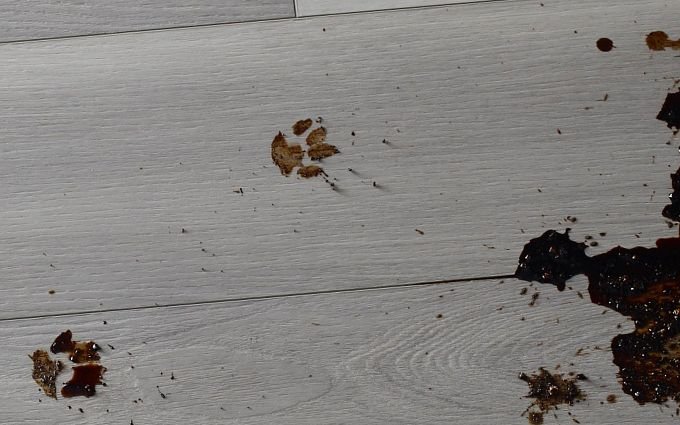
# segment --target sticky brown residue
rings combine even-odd
[[[527,397],[534,399],[526,412],[529,421],[532,425],[543,423],[543,415],[563,404],[572,405],[576,402],[585,399],[585,395],[579,388],[576,382],[578,378],[566,378],[561,374],[553,374],[540,367],[539,372],[532,375],[521,373],[518,377],[529,384],[529,392]]]
[[[668,48],[676,50],[680,50],[680,40],[671,40],[668,35],[668,34],[662,31],[656,31],[649,33],[646,37],[646,43],[649,49],[655,51],[662,51]]]
[[[673,221],[680,222],[680,168],[673,174],[671,174],[673,192],[669,196],[670,201],[671,199],[671,204],[665,206],[662,212],[663,216]]]
[[[667,123],[668,128],[672,129],[675,135],[680,129],[680,91],[674,93],[668,93],[660,111],[656,118]]]
[[[73,377],[62,387],[61,392],[62,396],[67,398],[79,396],[90,397],[96,394],[96,385],[102,384],[103,373],[107,370],[104,367],[96,363],[91,363],[81,366],[77,366],[73,368]]]
[[[293,170],[296,167],[302,166],[302,161],[304,153],[300,145],[298,144],[288,144],[283,134],[279,132],[274,139],[271,146],[272,151],[271,153],[273,162],[278,166],[282,174],[288,176]]]
[[[325,174],[322,168],[316,165],[308,165],[302,167],[298,169],[297,174],[304,178],[310,178]]]
[[[100,359],[99,352],[100,348],[94,341],[76,341],[72,340],[72,333],[70,330],[66,330],[59,335],[52,344],[50,350],[53,354],[62,353],[67,353],[69,356],[69,360],[75,363],[79,363],[91,361],[95,361]]]
[[[306,139],[306,143],[311,146],[320,143],[324,143],[327,135],[327,131],[325,127],[319,127],[319,128],[312,130],[308,135]]]
[[[57,398],[56,387],[56,379],[63,367],[62,363],[59,361],[52,360],[47,352],[43,350],[36,350],[33,354],[29,356],[33,362],[33,369],[32,376],[35,381],[43,391],[46,396],[56,399]]]
[[[601,38],[597,40],[596,45],[599,50],[604,52],[608,52],[612,50],[615,47],[612,40],[608,38]]]
[[[308,152],[307,152],[311,160],[318,160],[332,156],[339,152],[336,146],[324,143],[318,143],[309,147]]]
[[[296,136],[300,136],[301,135],[309,129],[313,124],[313,120],[311,119],[307,119],[303,120],[300,120],[295,123],[292,127],[293,132]]]

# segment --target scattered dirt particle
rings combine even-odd
[[[273,163],[278,166],[282,174],[288,176],[293,170],[296,167],[302,166],[302,161],[304,153],[300,145],[298,144],[288,144],[283,133],[279,132],[275,137],[272,143],[271,149]]]
[[[307,145],[314,145],[320,143],[324,143],[327,135],[327,131],[325,127],[319,127],[319,128],[312,130],[307,137],[306,140]]]
[[[562,131],[558,128],[557,127],[557,132],[560,136],[562,133]]]
[[[607,396],[606,401],[611,404],[612,404],[617,402],[617,396],[615,394],[611,394]]]
[[[297,136],[299,136],[306,132],[313,124],[313,120],[308,118],[309,119],[300,120],[295,123],[292,127],[293,133]]]
[[[437,319],[442,319],[443,317],[443,315],[441,314],[437,314]]]
[[[573,405],[574,403],[585,399],[585,394],[577,387],[577,378],[566,378],[561,374],[553,374],[541,367],[538,372],[530,376],[524,373],[519,374],[519,378],[524,381],[529,385],[529,392],[527,397],[535,399],[525,412],[529,414],[530,422],[532,412],[540,413],[540,421],[545,413],[558,408],[562,404]]]
[[[529,304],[528,305],[533,307],[536,303],[536,302],[540,295],[540,293],[536,292],[532,294],[532,298]]]
[[[48,289],[48,294],[53,295],[57,292],[56,291],[52,289],[50,289],[49,291]]]
[[[615,47],[612,40],[608,38],[604,37],[606,38],[601,38],[597,40],[596,45],[599,50],[603,52],[608,52],[612,50]]]
[[[322,168],[316,165],[308,165],[302,167],[298,169],[297,174],[304,178],[310,178],[325,174]]]
[[[56,399],[56,378],[62,369],[63,367],[62,363],[59,361],[52,360],[47,352],[43,350],[37,350],[29,357],[33,362],[33,369],[32,376],[35,381],[43,391],[46,396]]]
[[[528,291],[528,288],[524,287],[526,288],[522,288],[520,292],[520,295],[526,295]]]
[[[423,231],[419,229],[415,229],[416,232],[421,235],[424,235],[424,232]]]
[[[668,48],[676,50],[680,49],[680,40],[671,40],[668,35],[668,34],[662,31],[656,31],[649,33],[646,37],[646,43],[649,49],[655,51],[662,51]]]
[[[335,146],[329,144],[323,143],[318,143],[311,146],[308,150],[308,154],[311,160],[318,160],[332,156],[340,152]]]

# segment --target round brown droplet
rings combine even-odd
[[[611,51],[614,47],[613,42],[611,39],[607,38],[599,38],[596,43],[597,47],[600,51],[607,52]]]
[[[669,39],[668,34],[662,31],[655,31],[648,34],[646,38],[646,44],[650,50],[659,51],[664,50],[667,43]]]

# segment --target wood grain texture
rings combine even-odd
[[[373,0],[369,1],[351,0],[296,0],[297,12],[297,16],[308,16],[356,12],[385,10],[403,8],[407,8],[466,3],[472,3],[478,1],[489,1],[487,0]]]
[[[4,366],[2,384],[10,390],[0,393],[3,423],[78,424],[106,423],[121,424],[232,424],[527,424],[521,413],[528,405],[526,384],[517,378],[518,372],[533,372],[539,367],[586,374],[590,379],[580,384],[588,397],[584,403],[567,409],[582,423],[612,424],[677,423],[673,407],[640,406],[620,390],[608,346],[613,335],[633,329],[633,325],[611,311],[601,315],[603,309],[577,297],[575,290],[558,293],[554,287],[539,287],[541,294],[535,307],[528,307],[531,294],[519,295],[526,283],[489,281],[403,290],[373,291],[194,307],[171,308],[47,319],[4,322],[0,332],[3,343],[0,353]],[[38,347],[46,347],[64,328],[70,328],[76,337],[93,338],[105,347],[102,355],[107,385],[92,399],[50,400],[39,393],[31,378],[31,363],[26,354]],[[560,411],[557,420],[548,414],[545,424],[572,423],[565,409]],[[600,405],[609,394],[618,395],[619,403]],[[586,282],[575,282],[576,289],[584,290]]]
[[[145,30],[162,28],[281,18],[294,16],[293,0],[203,0],[188,2],[173,0],[8,0],[0,3],[0,19],[3,24],[0,28],[0,42],[95,34]]]
[[[550,228],[574,227],[574,238],[607,231],[595,253],[614,245],[648,244],[670,233],[660,214],[670,187],[669,172],[677,167],[677,148],[665,144],[671,133],[655,117],[678,69],[673,54],[649,54],[643,36],[651,30],[672,28],[680,5],[659,0],[611,2],[572,1],[539,6],[533,2],[496,3],[362,15],[348,15],[297,20],[7,45],[0,47],[0,103],[3,107],[0,152],[0,216],[4,231],[0,248],[0,318],[39,314],[360,287],[512,273],[524,242]],[[270,141],[279,130],[286,132],[297,119],[324,116],[329,142],[342,151],[322,164],[340,190],[334,191],[320,179],[285,178],[271,162]],[[610,36],[618,47],[607,55],[595,49],[595,39]],[[566,215],[579,217],[577,224],[564,221]]]

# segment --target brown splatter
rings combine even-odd
[[[334,146],[329,144],[323,143],[319,143],[313,145],[309,148],[307,152],[311,160],[318,160],[332,156],[340,151]]]
[[[572,405],[577,402],[585,399],[585,395],[576,384],[578,378],[566,378],[561,374],[553,374],[541,367],[538,372],[529,376],[523,372],[518,377],[529,384],[529,392],[527,397],[534,399],[527,411],[530,424],[541,424],[543,421],[543,415],[563,404]]]
[[[79,396],[90,397],[96,394],[96,385],[102,384],[103,373],[107,370],[104,367],[96,363],[91,363],[81,366],[77,366],[73,368],[73,377],[62,387],[61,392],[62,396],[67,398]]]
[[[33,354],[29,356],[33,362],[33,368],[32,377],[48,397],[57,398],[56,389],[56,378],[62,369],[63,367],[62,363],[59,361],[52,360],[47,352],[43,350],[36,350]]]
[[[300,136],[301,135],[309,129],[313,124],[313,120],[308,118],[309,119],[300,120],[295,123],[292,127],[293,132],[296,136]]]
[[[615,47],[612,40],[608,38],[604,37],[606,38],[601,38],[597,40],[596,45],[599,50],[604,52],[608,52],[612,50]]]
[[[674,93],[668,93],[660,111],[656,118],[667,123],[668,128],[672,129],[675,135],[680,129],[680,91]]]
[[[611,404],[612,404],[617,402],[617,396],[615,394],[611,394],[607,396],[606,401]]]
[[[59,335],[52,344],[50,350],[53,354],[62,353],[67,353],[69,356],[69,360],[75,363],[80,363],[88,361],[95,361],[100,359],[98,352],[100,348],[94,341],[72,341],[72,333],[70,330],[66,330]]]
[[[298,144],[288,144],[283,134],[280,131],[275,137],[272,143],[272,151],[271,153],[273,162],[278,166],[282,174],[288,176],[292,172],[295,167],[302,166],[302,160],[304,153],[300,145]]]
[[[319,128],[312,130],[307,137],[306,140],[307,145],[314,145],[320,143],[324,143],[327,135],[327,131],[325,127],[319,127]]]
[[[680,50],[680,40],[671,40],[668,35],[668,34],[662,31],[656,31],[649,33],[646,37],[646,43],[649,49],[655,51],[662,51],[668,48],[676,50]]]
[[[297,174],[304,178],[310,178],[325,174],[322,168],[316,165],[308,165],[302,167],[298,169]]]

